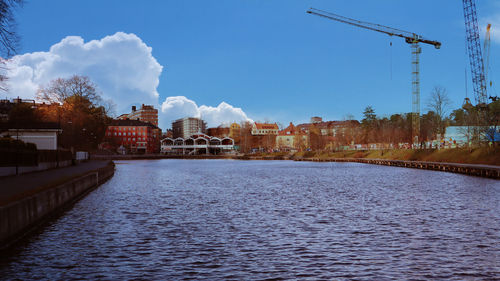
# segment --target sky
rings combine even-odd
[[[185,0],[181,1],[77,0],[27,0],[16,16],[21,43],[19,51],[9,64],[9,92],[0,94],[0,98],[34,98],[37,89],[60,77],[65,78],[75,74],[88,76],[98,87],[104,99],[114,103],[116,115],[130,112],[131,105],[151,104],[159,109],[160,128],[170,128],[172,120],[188,116],[202,117],[211,126],[237,121],[249,120],[265,122],[278,122],[284,125],[308,122],[311,116],[319,116],[326,120],[342,120],[350,115],[360,120],[366,106],[372,106],[379,117],[411,111],[411,50],[403,39],[355,27],[307,14],[306,9],[313,7],[353,18],[410,31],[442,43],[441,49],[423,44],[420,58],[421,112],[427,112],[426,103],[434,86],[444,87],[452,101],[452,108],[459,108],[467,94],[473,100],[472,83],[466,51],[462,1],[338,0]],[[500,78],[500,0],[483,0],[476,3],[482,39],[488,22],[492,24],[489,79],[494,83],[489,93],[499,96],[500,86],[495,87]]]

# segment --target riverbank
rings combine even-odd
[[[113,176],[115,168],[114,163],[110,161],[94,161],[75,166],[24,175],[17,177],[9,177],[1,179],[0,198],[0,249],[5,249],[23,237],[51,217],[77,201]]]
[[[344,158],[367,159],[378,159],[393,160],[412,161],[435,162],[457,163],[464,164],[472,164],[493,165],[500,166],[500,148],[494,148],[484,147],[470,150],[461,148],[451,149],[430,149],[414,150],[406,149],[384,150],[358,151],[330,152],[301,152],[295,153],[291,158],[296,159],[313,158],[320,159],[335,159]]]
[[[500,179],[500,149],[490,148],[485,147],[471,150],[465,149],[453,149],[399,150],[354,151],[332,152],[315,152],[311,151],[294,153],[292,154],[284,152],[238,155],[161,155],[157,154],[151,155],[91,155],[92,159],[127,160],[168,159],[224,159],[247,160],[285,160],[306,161],[329,162],[354,162],[383,165],[402,167],[426,169],[466,174],[468,175]]]

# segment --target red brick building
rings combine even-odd
[[[108,142],[116,146],[122,146],[132,153],[159,153],[161,133],[161,129],[148,122],[144,122],[137,120],[113,120],[111,124],[107,128],[105,136],[107,141]]]

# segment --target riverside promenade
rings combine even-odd
[[[115,167],[112,161],[90,161],[73,166],[14,176],[0,178],[0,250],[10,247],[44,222],[81,198],[108,179],[113,176]]]
[[[95,170],[106,167],[109,161],[99,160],[92,160],[94,161],[85,162],[77,164],[77,165],[43,171],[24,174],[17,176],[0,177],[0,207],[11,202],[16,201],[56,185],[61,184],[67,181]]]

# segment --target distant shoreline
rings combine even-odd
[[[495,164],[468,163],[447,161],[440,161],[439,157],[432,154],[445,154],[440,156],[446,156],[447,152],[433,151],[429,151],[425,153],[421,151],[413,151],[413,159],[407,159],[412,151],[388,150],[390,151],[357,151],[326,153],[316,153],[308,152],[293,155],[283,154],[241,155],[162,155],[158,154],[146,155],[91,155],[91,159],[100,160],[144,160],[167,159],[222,159],[245,160],[288,160],[301,161],[324,162],[350,162],[391,166],[422,169],[450,172],[489,178],[500,179],[500,166]],[[464,160],[463,155],[456,156],[457,152],[454,150],[454,159]],[[499,153],[495,150],[494,153],[489,152],[489,156],[495,158]],[[478,154],[474,157],[470,157],[471,160],[477,161]],[[462,154],[468,153],[474,155],[470,152],[461,151]],[[488,151],[480,151],[483,153],[488,153]],[[420,156],[415,158],[414,154]],[[400,159],[390,159],[392,158],[402,158]]]

